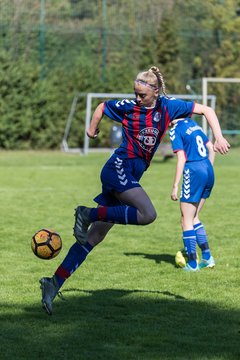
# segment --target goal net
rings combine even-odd
[[[112,147],[111,138],[111,134],[114,126],[117,132],[119,124],[114,125],[113,121],[101,122],[101,131],[99,135],[101,142],[101,147],[98,143],[99,139],[92,141],[86,134],[86,130],[88,129],[91,119],[92,114],[98,103],[110,99],[134,99],[134,94],[126,93],[86,93],[88,94],[81,93],[77,93],[73,99],[70,111],[68,116],[62,141],[61,147],[64,152],[74,152],[86,155],[91,151],[99,151],[109,149]],[[77,128],[73,126],[76,121],[76,113],[81,110],[82,116],[82,120],[81,122],[83,126],[78,127],[78,131],[81,131],[83,138],[82,146],[73,146],[77,143],[70,139],[76,135]],[[191,94],[171,94],[170,97],[178,98],[184,100],[194,101],[202,103],[203,99],[203,95]],[[216,100],[216,96],[207,94],[205,99],[208,105],[215,109]],[[85,104],[85,110],[83,113],[82,109],[78,109],[78,103]],[[199,117],[195,120],[201,123],[201,118]],[[115,138],[119,138],[119,133],[116,132]],[[204,122],[201,126],[205,126]]]

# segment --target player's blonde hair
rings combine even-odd
[[[144,83],[149,85],[153,88],[157,89],[162,92],[165,96],[167,96],[165,83],[164,80],[163,76],[158,67],[154,66],[153,66],[149,68],[149,70],[138,73],[138,74],[135,81]]]

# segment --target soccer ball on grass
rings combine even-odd
[[[62,241],[60,235],[56,232],[52,230],[46,229],[41,229],[34,234],[31,241],[31,247],[34,254],[39,258],[48,260],[53,258],[57,256],[60,252],[62,247]]]
[[[187,257],[186,253],[184,249],[183,249],[181,250],[180,250],[176,253],[175,258],[175,262],[177,267],[181,267],[182,268],[186,266],[187,261]]]
[[[175,260],[176,266],[181,268],[185,267],[188,261],[187,253],[186,253],[185,249],[182,249],[178,251],[175,256]],[[197,256],[197,263],[199,258],[198,257],[198,253]]]

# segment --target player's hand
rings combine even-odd
[[[218,139],[217,139],[214,144],[214,151],[221,154],[226,154],[229,150],[230,149],[230,145],[227,140],[223,137]]]
[[[98,135],[100,131],[97,127],[97,129],[93,129],[89,128],[87,131],[87,136],[90,138],[95,139]]]
[[[178,186],[176,185],[174,185],[172,190],[171,197],[171,198],[173,201],[177,201],[178,199],[178,194],[177,196],[178,192]]]

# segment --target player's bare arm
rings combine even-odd
[[[96,138],[99,132],[100,131],[98,127],[101,120],[103,116],[103,113],[104,103],[100,103],[95,110],[92,116],[91,122],[89,127],[87,131],[88,138],[89,137],[94,139],[95,138]]]
[[[213,132],[215,139],[214,147],[214,151],[219,152],[217,153],[225,154],[229,151],[230,145],[227,140],[223,137],[220,125],[216,114],[214,110],[210,107],[200,104],[196,103],[194,109],[194,113],[197,114],[204,115],[208,122]]]
[[[171,199],[174,201],[177,201],[178,199],[178,189],[179,183],[181,179],[183,172],[184,167],[186,160],[185,156],[184,151],[181,150],[177,152],[177,160],[176,171],[174,179],[172,191],[171,195]]]
[[[206,145],[206,146],[208,149],[208,157],[212,165],[214,164],[215,154],[213,147],[213,145],[211,141],[209,141]]]

